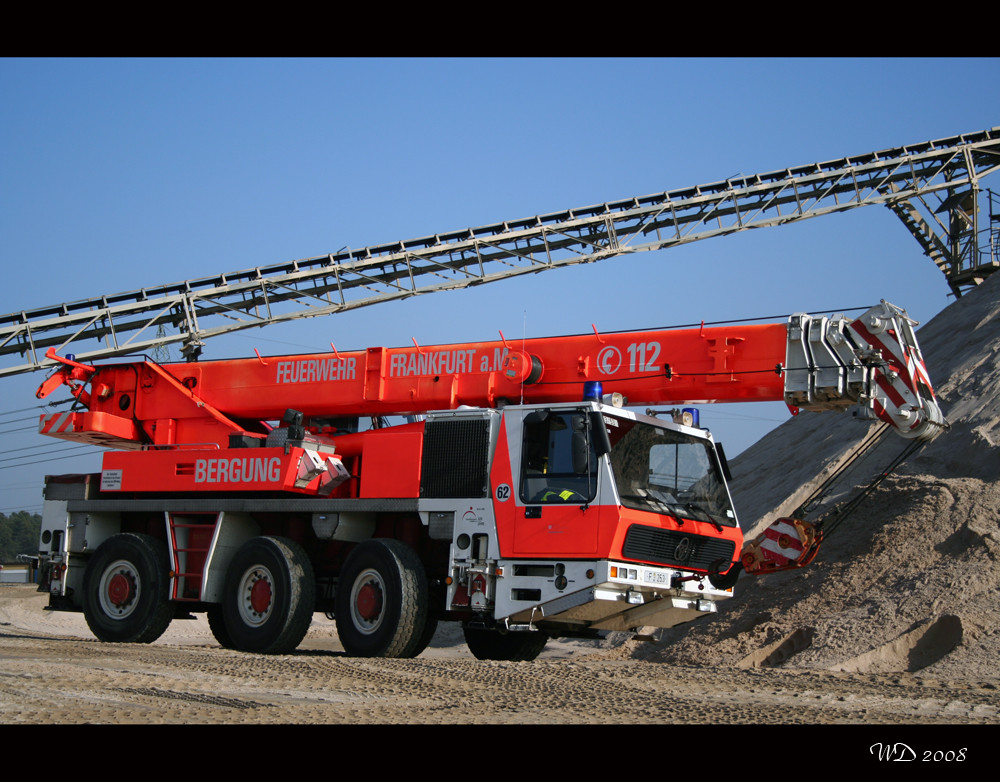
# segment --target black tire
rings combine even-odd
[[[429,620],[429,591],[424,567],[414,551],[404,543],[390,539],[371,539],[358,545],[350,555],[340,575],[335,601],[338,636],[348,655],[362,657],[406,658],[417,656],[431,640],[426,634]]]
[[[428,616],[424,630],[414,647],[409,657],[417,657],[428,647],[437,629],[438,624],[438,620],[436,616]]]
[[[88,626],[98,639],[105,642],[150,643],[159,638],[168,627],[174,615],[174,604],[169,601],[169,561],[166,546],[162,541],[143,534],[121,533],[106,540],[89,559],[83,577],[83,610]]]
[[[284,654],[296,649],[308,631],[315,605],[315,582],[312,566],[303,549],[295,541],[274,537],[259,537],[250,540],[237,551],[227,571],[222,609],[224,631],[215,637],[224,647],[265,654]]]
[[[237,649],[225,625],[224,613],[222,604],[213,604],[208,607],[206,612],[209,628],[217,642],[224,648],[229,649]]]
[[[498,630],[465,626],[463,630],[467,646],[475,657],[480,660],[521,661],[533,661],[543,650],[549,637],[546,633],[538,631],[502,633]]]

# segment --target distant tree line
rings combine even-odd
[[[0,512],[0,562],[15,562],[18,554],[37,554],[42,516],[24,511],[18,511],[8,516]]]

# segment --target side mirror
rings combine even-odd
[[[595,451],[598,457],[610,453],[611,449],[611,445],[606,426],[602,414],[596,411],[589,412],[591,435],[594,441]]]

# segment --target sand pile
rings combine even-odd
[[[1000,641],[1000,274],[945,309],[918,331],[918,339],[950,429],[912,458],[829,537],[811,567],[763,577],[742,577],[736,587],[736,597],[723,606],[718,616],[665,632],[661,642],[633,647],[633,656],[676,664],[748,667],[766,666],[875,672],[917,671],[949,678],[999,679]],[[802,414],[779,427],[733,461],[733,497],[744,529],[751,537],[777,517],[791,512],[870,430],[869,424],[838,413]],[[890,435],[854,475],[859,485],[906,446],[904,439]]]

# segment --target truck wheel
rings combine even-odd
[[[429,645],[437,629],[438,624],[438,620],[436,616],[428,616],[424,630],[408,657],[418,657]]]
[[[543,651],[548,639],[548,634],[539,631],[502,633],[497,630],[465,626],[463,630],[467,645],[474,656],[480,660],[517,661],[533,661]]]
[[[303,549],[295,541],[274,537],[259,537],[250,540],[237,551],[227,571],[222,608],[224,632],[216,634],[216,638],[224,647],[265,654],[283,654],[294,650],[304,638],[311,622],[315,601],[315,584],[312,566]]]
[[[169,562],[166,546],[162,541],[143,534],[122,533],[107,539],[88,560],[83,576],[83,610],[88,626],[100,641],[111,642],[151,643],[161,636],[173,618],[174,606],[169,600]]]
[[[413,657],[420,653],[430,640],[425,634],[429,617],[429,592],[424,567],[414,551],[404,543],[390,539],[370,539],[359,544],[349,556],[341,573],[335,601],[338,635],[345,650],[350,656],[402,658]]]
[[[223,606],[220,604],[213,604],[208,607],[206,612],[209,628],[217,642],[225,649],[235,649],[236,647],[225,625],[225,621],[223,613]]]

